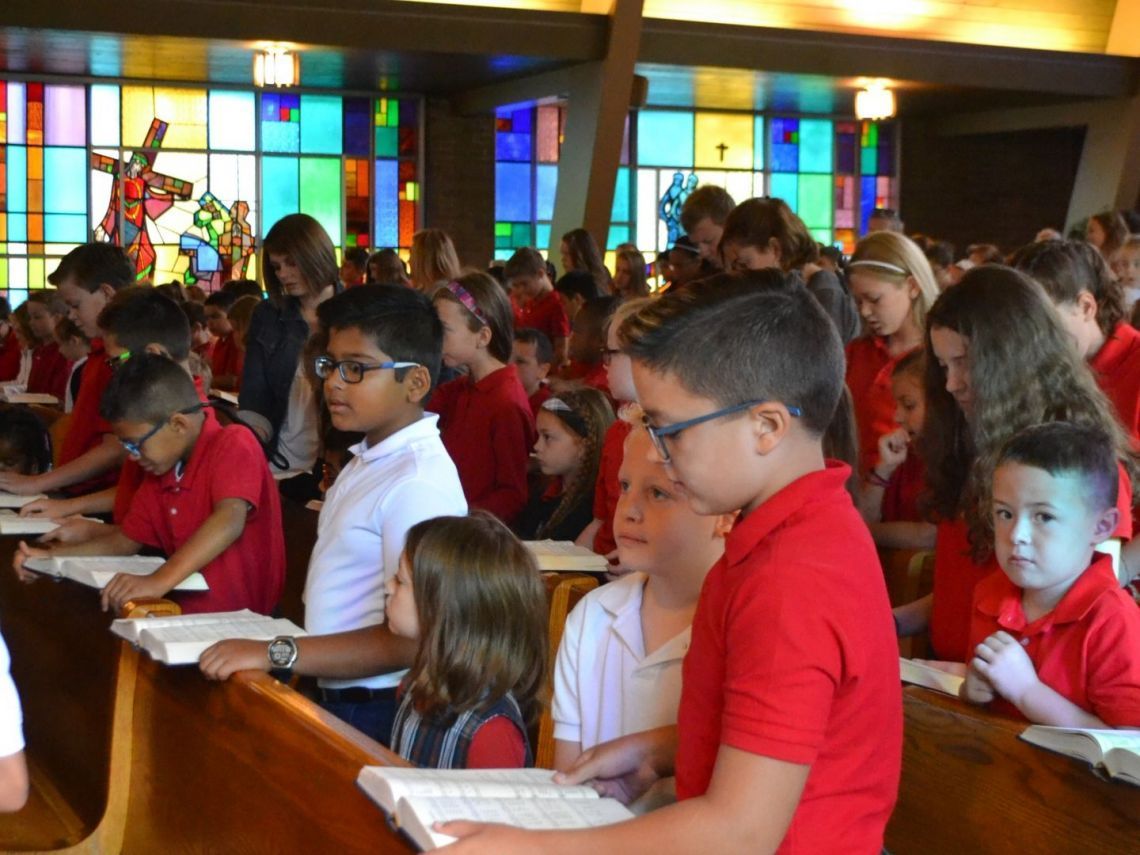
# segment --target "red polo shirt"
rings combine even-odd
[[[8,334],[0,341],[0,382],[12,381],[18,377],[21,358],[21,348],[14,330],[9,326]]]
[[[1134,439],[1140,439],[1140,332],[1129,324],[1121,322],[1116,326],[1099,351],[1089,362],[1100,387],[1112,403],[1122,423]]]
[[[689,798],[706,793],[720,745],[812,767],[780,852],[881,852],[884,829],[896,799],[901,767],[902,716],[897,644],[881,569],[872,539],[843,485],[851,471],[844,465],[830,461],[826,469],[800,477],[740,521],[727,538],[725,553],[706,578],[693,620],[690,650],[684,659],[676,761],[677,797]]]
[[[206,409],[204,424],[180,479],[173,470],[161,476],[145,475],[121,527],[125,535],[136,542],[161,549],[168,557],[183,546],[213,512],[217,503],[226,498],[240,498],[251,505],[242,533],[237,540],[201,570],[211,589],[206,592],[172,592],[171,597],[188,613],[228,611],[246,608],[269,615],[278,603],[284,583],[285,551],[278,492],[259,443],[248,429],[237,425],[222,427],[211,410]]]
[[[92,339],[90,352],[81,376],[80,390],[72,412],[72,417],[60,448],[59,464],[63,465],[81,456],[102,443],[104,435],[112,432],[109,424],[99,414],[101,399],[112,377],[112,369],[107,364],[102,339]],[[68,488],[67,492],[77,495],[98,491],[114,484],[118,475],[118,468],[113,468],[87,481]]]
[[[567,338],[571,330],[570,323],[563,304],[557,293],[552,289],[546,294],[529,301],[518,310],[519,326],[533,328],[544,332],[552,342],[560,338]]]
[[[508,524],[513,523],[528,501],[527,460],[536,439],[534,418],[528,398],[512,364],[495,371],[476,383],[468,377],[461,377],[439,386],[433,393],[427,409],[438,414],[442,440],[456,467],[469,506],[489,511]]]
[[[981,566],[971,559],[967,525],[961,518],[938,523],[935,550],[932,611],[930,621],[930,639],[937,658],[945,661],[966,662],[971,657],[970,624],[975,589],[979,582],[994,573],[1001,575],[1000,567],[993,555]],[[1120,512],[1120,521],[1112,537],[1127,541],[1132,538],[1132,485],[1121,464],[1117,508]]]
[[[976,587],[970,638],[970,650],[1001,629],[1022,641],[1040,680],[1070,701],[1113,727],[1140,727],[1140,608],[1120,587],[1108,556],[1099,556],[1072,585],[1053,611],[1029,623],[1022,608],[1022,591],[1001,572],[989,576]],[[991,703],[990,709],[1018,718],[1025,718],[1018,709],[1000,696]]]
[[[846,348],[847,367],[846,380],[852,398],[860,440],[860,466],[864,472],[870,471],[878,461],[878,442],[881,436],[896,429],[894,417],[896,406],[891,390],[891,375],[897,363],[906,353],[893,358],[889,353],[885,337],[868,335],[853,340]]]
[[[620,491],[618,475],[624,456],[624,443],[631,430],[632,424],[618,417],[608,428],[604,438],[594,496],[593,517],[601,521],[601,525],[596,533],[592,547],[593,551],[605,556],[617,548],[613,532],[613,522]]]
[[[214,344],[211,360],[211,370],[214,377],[233,375],[237,377],[239,388],[244,360],[244,353],[239,346],[232,332],[224,336],[218,338]]]
[[[542,382],[534,394],[527,398],[531,408],[532,414],[536,419],[539,411],[545,401],[552,397],[552,393],[548,385]]]
[[[70,373],[71,363],[60,353],[58,344],[54,341],[35,346],[32,352],[32,363],[27,384],[27,392],[53,395],[62,403],[66,393],[66,386]]]
[[[881,521],[886,522],[904,521],[909,522],[925,521],[919,510],[919,500],[925,488],[925,465],[914,446],[909,446],[907,452],[907,458],[892,474],[884,491],[881,507]]]

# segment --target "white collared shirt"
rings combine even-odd
[[[691,628],[687,628],[646,657],[639,613],[646,575],[633,572],[588,594],[569,614],[554,669],[553,719],[555,739],[581,743],[582,750],[624,735],[676,723],[681,690],[681,665],[689,646]]]
[[[20,702],[15,685],[10,675],[10,658],[4,639],[0,635],[0,757],[7,757],[22,751],[25,745],[22,728],[22,714]]]
[[[385,581],[396,574],[408,530],[415,524],[434,517],[467,514],[467,506],[455,466],[443,446],[437,426],[438,416],[429,414],[370,448],[364,442],[350,449],[356,456],[346,465],[326,495],[319,519],[317,540],[310,559],[304,597],[307,631],[312,634],[330,634],[382,624],[385,616]],[[342,680],[322,679],[320,685],[331,688],[354,686],[382,688],[398,685],[403,671],[361,679]]]

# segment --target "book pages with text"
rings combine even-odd
[[[599,799],[596,791],[586,786],[565,786],[552,782],[553,771],[544,769],[513,769],[445,770],[392,767],[364,767],[358,776],[358,785],[383,808],[391,813],[401,798],[433,798],[446,797],[512,799],[538,798],[575,799]]]

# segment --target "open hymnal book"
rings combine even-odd
[[[900,670],[902,682],[917,685],[957,697],[964,678],[910,659],[900,658]]]
[[[9,510],[1,510],[0,515],[0,536],[12,536],[19,535],[36,536],[45,534],[54,530],[59,527],[59,523],[50,519],[41,516],[35,517],[21,517]]]
[[[59,406],[59,400],[56,396],[44,393],[34,393],[18,391],[9,389],[4,392],[4,399],[7,403],[16,404],[54,406]]]
[[[531,829],[569,829],[602,826],[633,818],[634,814],[617,800],[602,797],[589,786],[560,786],[552,781],[553,771],[540,769],[468,770],[446,770],[367,766],[361,770],[356,783],[424,850],[439,848],[455,840],[432,829],[433,823],[464,819],[482,822],[498,823]]]
[[[0,492],[0,508],[19,509],[32,502],[41,499],[47,498],[46,494],[18,495],[6,492]]]
[[[238,395],[235,393],[223,390],[212,388],[209,392],[209,396],[215,398],[219,399],[236,407],[239,403]]]
[[[1020,738],[1035,745],[1082,760],[1103,768],[1109,776],[1140,787],[1140,730],[1128,730],[1064,728],[1034,725],[1023,731]]]
[[[275,619],[247,610],[233,612],[192,614],[168,617],[117,619],[111,625],[111,631],[147,651],[155,660],[172,665],[197,663],[201,653],[216,642],[229,639],[245,639],[269,641],[279,636],[305,636],[305,631],[287,619]]]
[[[524,545],[530,550],[537,560],[540,571],[549,572],[557,571],[604,572],[610,569],[605,557],[570,541],[539,540],[541,541],[525,541]]]
[[[157,557],[135,556],[55,556],[46,558],[30,558],[25,561],[24,568],[59,578],[67,578],[98,589],[103,589],[118,572],[141,576],[152,575],[167,559]],[[208,585],[201,573],[193,573],[173,588],[178,591],[208,591]]]

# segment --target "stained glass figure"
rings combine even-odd
[[[133,152],[119,176],[121,163],[117,160],[100,154],[91,154],[91,168],[115,175],[108,209],[95,233],[95,239],[123,246],[134,262],[136,281],[145,280],[153,274],[156,254],[147,230],[147,223],[156,219],[177,201],[191,198],[192,182],[157,173],[153,168],[154,158],[166,133],[167,122],[154,118],[143,144],[145,151]]]
[[[208,291],[217,290],[228,279],[244,278],[245,267],[255,247],[251,228],[246,220],[249,210],[249,204],[240,200],[228,208],[212,193],[208,191],[199,198],[199,211],[195,214],[193,228],[180,235],[179,252],[189,258],[189,267],[183,274],[184,284],[196,284]]]
[[[685,201],[700,181],[695,173],[691,173],[686,181],[683,172],[674,172],[672,183],[661,197],[658,208],[659,217],[665,223],[668,234],[668,245],[673,245],[682,234],[681,213]]]

